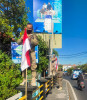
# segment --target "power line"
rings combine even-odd
[[[62,56],[68,56],[75,55],[87,53],[87,51],[79,53],[68,55],[59,55]]]
[[[84,55],[78,55],[80,56],[76,56],[66,57],[58,57],[61,58],[67,58],[67,59],[71,58],[75,58],[76,57],[77,58],[82,56],[83,58],[83,56]],[[87,56],[84,56],[84,57],[87,57]]]
[[[87,51],[79,53],[68,55],[59,55],[60,58],[69,58],[78,56],[82,56],[86,54],[87,54]]]

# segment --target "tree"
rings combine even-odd
[[[59,71],[62,67],[63,69],[63,65],[59,64],[61,65],[58,65],[58,69]]]
[[[54,55],[59,56],[58,52],[54,49],[53,50],[53,54],[56,54]]]
[[[0,18],[0,50],[8,52],[8,50],[10,54],[11,45],[10,47],[12,39],[13,35],[12,36],[13,27],[9,26],[9,21],[8,20],[1,17]],[[6,33],[5,34],[5,32],[6,32]]]
[[[0,0],[0,18],[3,18],[5,22],[7,19],[8,21],[8,25],[9,27],[13,27],[13,31],[17,37],[17,32],[18,28],[21,28],[22,31],[26,25],[28,21],[27,20],[27,13],[29,12],[29,8],[25,7],[25,0]],[[0,28],[0,31],[3,31],[5,33],[8,31],[4,29],[6,28]]]
[[[29,8],[26,8],[25,4],[25,0],[0,0],[0,50],[7,52],[11,53],[10,52],[11,45],[11,41],[15,40],[13,38],[11,38],[15,36],[15,39],[16,41],[19,36],[20,34],[21,33],[17,30],[20,28],[22,32],[24,29],[24,28],[28,22],[27,17],[27,13],[29,12]]]
[[[12,35],[13,29],[15,27],[11,26],[13,27],[9,26],[9,20],[0,16],[0,33],[5,34],[3,35],[7,35],[11,37],[14,35]]]
[[[11,45],[11,41],[14,39],[11,37],[15,36],[18,37],[20,32],[18,32],[18,30],[20,27],[23,32],[24,28],[28,22],[27,19],[27,14],[29,11],[29,9],[25,7],[25,0],[0,0],[0,50],[3,50],[1,51],[0,52],[0,91],[1,89],[0,94],[0,100],[5,100],[10,97],[14,95],[18,92],[15,88],[22,82],[21,71],[20,73],[19,65],[14,64],[11,59],[10,57],[12,57],[7,55],[7,53],[8,51],[10,56],[11,53],[10,51]]]
[[[48,51],[49,50],[47,45],[45,41],[39,36],[38,35],[39,47],[39,51],[38,49],[39,53],[39,60],[38,67],[37,68],[39,72],[41,72],[45,71],[48,67],[48,63],[49,61],[47,57]]]
[[[87,72],[87,64],[83,64],[76,67],[82,69],[83,72]]]
[[[71,75],[72,73],[73,67],[72,67],[68,69],[67,68],[68,75]]]
[[[15,65],[12,61],[8,56],[6,53],[2,53],[2,51],[0,51],[0,91],[1,89],[0,94],[0,100],[5,100],[10,97],[16,94],[17,92],[17,90],[15,89],[22,81],[21,73],[19,69],[19,65]]]

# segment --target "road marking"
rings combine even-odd
[[[71,84],[68,80],[64,79],[62,80],[65,80],[70,86],[75,99],[73,100],[78,100],[74,90]]]

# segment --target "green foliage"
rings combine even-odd
[[[39,36],[38,35],[39,47],[39,51],[38,49],[39,53],[39,61],[38,68],[37,68],[39,72],[41,72],[45,70],[46,70],[46,69],[48,66],[48,62],[49,62],[47,58],[48,50],[49,50],[47,45],[45,41]]]
[[[5,100],[10,97],[16,94],[17,92],[17,90],[15,89],[22,81],[22,79],[21,74],[19,69],[19,65],[15,65],[8,56],[4,53],[3,54],[0,50],[0,100]]]
[[[58,52],[54,49],[53,50],[53,54],[56,54],[54,55],[59,56]]]
[[[10,45],[13,38],[12,39],[13,35],[13,32],[16,37],[16,39],[19,34],[17,32],[18,28],[22,28],[21,29],[23,32],[24,28],[28,22],[27,19],[27,13],[29,12],[29,8],[26,8],[25,5],[25,0],[0,0],[0,50],[3,50],[1,51],[0,52],[0,100],[5,100],[10,97],[16,94],[17,92],[18,91],[14,88],[17,87],[22,81],[22,79],[21,74],[19,69],[19,65],[15,65],[7,54],[8,54],[10,55],[10,51],[11,45]],[[7,53],[2,53],[5,52]]]
[[[70,75],[71,74],[73,69],[77,69],[80,68],[83,72],[87,72],[87,64],[82,64],[84,65],[79,65],[73,68],[73,67],[68,69],[67,71]]]
[[[59,71],[62,67],[63,69],[63,65],[59,64],[61,65],[58,65],[58,69]]]
[[[60,64],[60,65],[57,66],[61,68],[64,66]]]
[[[21,28],[23,30],[26,25],[28,21],[27,22],[28,17],[27,19],[27,13],[29,12],[29,8],[26,8],[25,4],[25,0],[0,0],[0,19],[1,21],[3,17],[3,22],[5,23],[0,23],[2,27],[1,26],[0,31],[4,31],[4,32],[9,34],[10,31],[16,33],[14,34],[18,35],[17,32],[18,28]],[[7,26],[7,28],[9,32],[7,32],[6,28]],[[12,30],[14,31],[11,31]]]
[[[0,32],[3,32],[4,34],[4,32],[11,37],[13,36],[12,33],[14,27],[11,27],[9,24],[9,20],[4,18],[0,17]]]
[[[62,67],[63,69],[63,65],[58,65],[58,69],[59,71]]]
[[[23,32],[24,28],[28,22],[27,13],[29,12],[29,8],[26,8],[25,4],[25,0],[0,0],[0,49],[3,51],[8,52],[8,50],[10,54],[11,49],[10,51],[10,47],[11,41],[15,41],[14,40],[12,37],[16,36],[15,37],[15,40],[17,40],[20,35],[21,34],[17,31],[20,27]]]
[[[84,65],[80,65],[76,67],[82,69],[83,72],[87,72],[87,64],[82,64]]]
[[[72,73],[73,67],[72,67],[68,69],[67,70],[68,74],[71,75]]]

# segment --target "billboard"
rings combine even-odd
[[[62,32],[62,0],[33,0],[33,20],[34,32],[39,32],[37,33],[41,32],[45,32],[44,22],[46,17],[50,15],[51,15],[53,24],[54,24],[54,30],[53,30],[55,34],[63,33]]]

